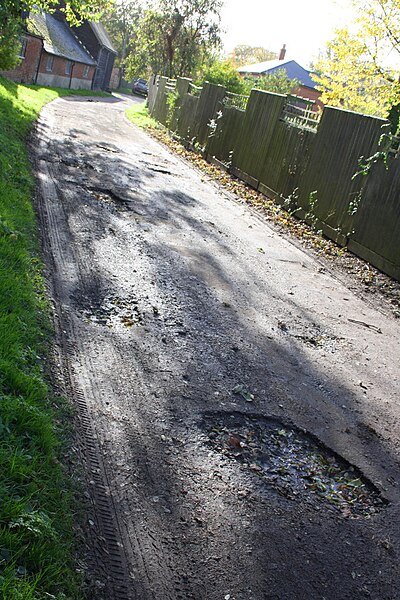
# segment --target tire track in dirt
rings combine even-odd
[[[72,340],[80,339],[74,330],[72,317],[65,303],[59,301],[65,294],[56,287],[60,280],[53,276],[50,280],[54,287],[56,337],[60,348],[58,355],[61,361],[66,396],[74,400],[78,410],[78,432],[77,445],[81,462],[84,467],[87,482],[86,489],[89,493],[92,510],[88,525],[95,527],[95,534],[91,539],[93,545],[90,557],[95,562],[91,565],[95,573],[103,575],[104,588],[100,592],[104,597],[119,600],[138,599],[138,595],[131,596],[128,586],[129,579],[126,561],[121,548],[119,524],[116,520],[118,513],[110,495],[108,481],[94,425],[90,415],[88,397],[96,397],[95,381],[92,380],[92,387],[85,392],[73,366],[76,362],[77,352]],[[70,281],[79,281],[79,263],[67,231],[63,226],[66,219],[59,197],[55,175],[44,160],[37,165],[40,174],[41,192],[38,196],[38,205],[41,225],[43,249],[52,262],[55,272],[60,273],[61,280]],[[84,355],[84,349],[80,346],[77,353]],[[91,381],[91,377],[85,376],[84,381]]]

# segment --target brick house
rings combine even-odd
[[[16,82],[74,89],[108,89],[116,52],[101,24],[84,22],[81,27],[72,27],[66,22],[64,14],[60,11],[50,15],[41,11],[30,13],[26,21],[25,32],[21,38],[20,63],[14,70],[0,73]],[[87,39],[96,56],[93,56],[90,51],[84,44],[82,38]]]
[[[244,77],[252,77],[256,79],[265,75],[275,73],[280,70],[285,70],[288,78],[299,81],[300,85],[293,89],[292,93],[303,98],[313,101],[313,109],[317,110],[324,107],[319,99],[321,94],[316,88],[316,84],[311,77],[312,73],[308,70],[303,68],[300,64],[293,60],[289,60],[285,59],[286,49],[285,44],[280,52],[278,59],[255,64],[246,65],[236,68],[240,75]]]
[[[28,31],[42,37],[43,45],[35,83],[39,85],[78,89],[91,89],[96,63],[93,58],[76,37],[66,23],[58,20],[54,16],[44,12],[30,13],[27,23]]]

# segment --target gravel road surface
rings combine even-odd
[[[33,150],[38,179],[38,210],[57,330],[57,363],[66,393],[77,408],[77,460],[82,461],[88,510],[86,534],[93,589],[89,597],[99,600],[359,600],[399,600],[400,594],[399,541],[400,514],[399,321],[343,284],[339,273],[330,272],[311,254],[295,246],[254,213],[125,119],[124,111],[133,98],[60,99],[44,107],[33,141]]]

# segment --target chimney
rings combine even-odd
[[[283,46],[280,51],[279,56],[279,60],[284,60],[286,53],[286,44],[283,44]]]

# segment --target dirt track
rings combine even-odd
[[[289,243],[247,208],[228,197],[182,161],[125,120],[126,99],[67,99],[52,103],[43,109],[34,144],[39,183],[39,211],[45,256],[54,297],[60,365],[66,391],[78,407],[79,454],[86,465],[87,494],[92,507],[88,520],[88,540],[95,564],[96,600],[266,600],[355,599],[396,600],[400,599],[399,539],[400,510],[399,321],[361,299],[310,255]],[[304,454],[335,470],[339,482],[344,475],[362,482],[362,494],[343,504],[325,491],[327,483],[315,472],[303,475],[298,469]],[[289,472],[281,460],[281,455],[294,463]]]

